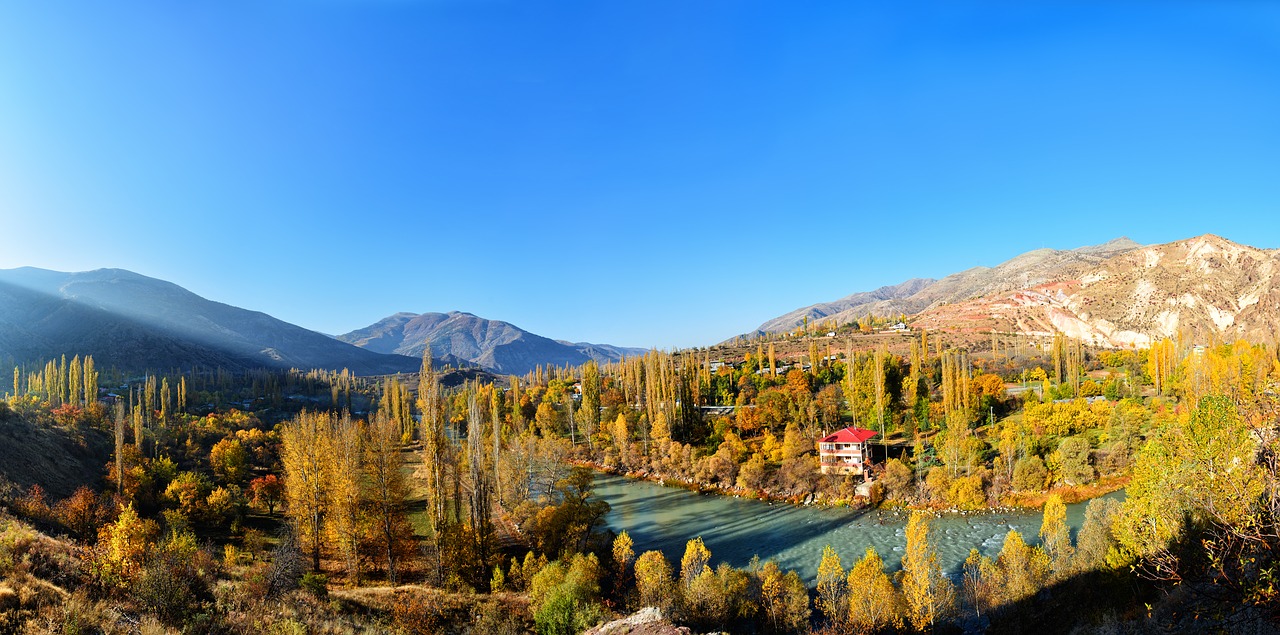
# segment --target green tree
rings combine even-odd
[[[1030,456],[1017,461],[1014,468],[1013,485],[1014,489],[1020,491],[1039,491],[1044,489],[1048,478],[1048,472],[1043,460],[1037,456]]]
[[[1095,472],[1090,460],[1090,443],[1082,437],[1076,436],[1063,439],[1059,445],[1058,452],[1061,458],[1061,477],[1064,482],[1070,485],[1082,485],[1093,481],[1095,477]]]
[[[1176,578],[1181,567],[1179,553],[1169,546],[1187,531],[1199,531],[1210,526],[1228,530],[1255,522],[1256,505],[1266,485],[1263,471],[1257,462],[1258,446],[1232,401],[1222,396],[1205,396],[1186,420],[1176,419],[1156,434],[1141,450],[1115,530],[1121,545],[1131,557],[1140,558],[1146,573],[1159,578]]]

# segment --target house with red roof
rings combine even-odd
[[[868,441],[879,433],[871,430],[851,427],[847,427],[819,440],[818,445],[821,473],[826,474],[863,474],[865,465],[870,459]]]

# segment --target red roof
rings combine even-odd
[[[878,434],[878,432],[859,428],[847,427],[821,439],[820,443],[862,443],[870,439]]]

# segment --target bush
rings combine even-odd
[[[133,588],[133,596],[142,607],[165,624],[174,627],[192,625],[193,621],[203,622],[207,619],[196,620],[197,616],[208,611],[213,605],[212,584],[216,569],[216,562],[208,553],[197,547],[193,533],[174,534],[158,548],[154,557],[148,561]]]
[[[268,597],[276,597],[298,588],[306,567],[303,556],[293,539],[291,532],[271,553],[271,562],[267,574]]]
[[[327,580],[327,575],[312,572],[307,572],[301,578],[299,582],[299,587],[310,594],[319,599],[324,599],[328,597]]]
[[[985,506],[986,500],[982,485],[982,479],[978,474],[959,478],[953,481],[948,490],[947,495],[948,503],[957,508],[967,510],[976,510]]]
[[[1020,460],[1015,464],[1013,480],[1013,489],[1020,491],[1039,491],[1045,488],[1048,473],[1043,460],[1037,456],[1032,456]]]
[[[599,581],[601,570],[594,554],[582,555],[577,553],[566,566],[560,562],[552,562],[536,574],[530,582],[530,596],[534,611],[534,618],[538,633],[578,633],[596,624],[604,614],[599,602]]]

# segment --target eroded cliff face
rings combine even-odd
[[[1031,287],[985,295],[975,299],[934,307],[921,313],[915,326],[929,329],[1016,332],[1031,335],[1048,335],[1058,332],[1100,346],[1143,347],[1160,338],[1181,335],[1194,341],[1230,340],[1240,338],[1271,342],[1277,341],[1280,291],[1277,287],[1280,257],[1277,252],[1241,245],[1211,234],[1191,239],[1136,249],[1090,264],[1066,268],[1052,280]]]

